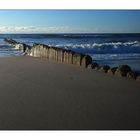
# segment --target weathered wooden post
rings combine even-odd
[[[78,53],[74,53],[73,56],[73,63],[74,65],[81,66],[81,54]]]
[[[68,55],[68,62],[69,64],[73,64],[73,56],[74,52],[69,50]]]
[[[88,65],[91,64],[92,64],[92,58],[88,55],[83,55],[81,61],[81,66],[87,68]]]
[[[64,50],[62,48],[58,48],[58,61],[63,62],[64,56]]]

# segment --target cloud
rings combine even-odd
[[[71,27],[67,26],[57,26],[59,27],[54,26],[50,27],[52,26],[0,26],[0,33],[85,33],[96,32],[99,30],[97,29],[96,28],[91,30],[92,29],[84,28]]]
[[[121,29],[121,28],[116,30],[111,28],[106,29],[104,28],[98,28],[94,27],[96,28],[91,27],[87,28],[89,27],[78,27],[62,26],[0,26],[0,31],[1,35],[3,33],[112,33],[119,32],[126,33],[131,31],[125,29]]]
[[[15,26],[17,27],[13,26],[0,26],[0,33],[53,33],[62,32],[66,32],[70,31],[70,28],[67,26],[54,27],[50,27],[42,26],[43,27],[37,26]]]

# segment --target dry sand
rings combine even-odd
[[[82,68],[75,66],[52,61],[29,57],[12,57],[10,58],[0,58],[0,129],[62,129],[95,129],[140,129],[140,82],[138,82],[124,78],[116,77],[92,70]]]

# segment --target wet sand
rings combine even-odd
[[[31,130],[29,129],[41,130],[45,129],[46,130],[78,130],[88,130],[90,129],[95,130],[140,129],[140,83],[133,80],[129,80],[125,78],[116,77],[92,70],[82,68],[75,66],[53,61],[43,59],[28,57],[20,57],[0,58],[0,129],[2,130],[6,129],[11,130]]]

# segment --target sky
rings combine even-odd
[[[0,33],[52,33],[140,33],[140,10],[0,10]]]

